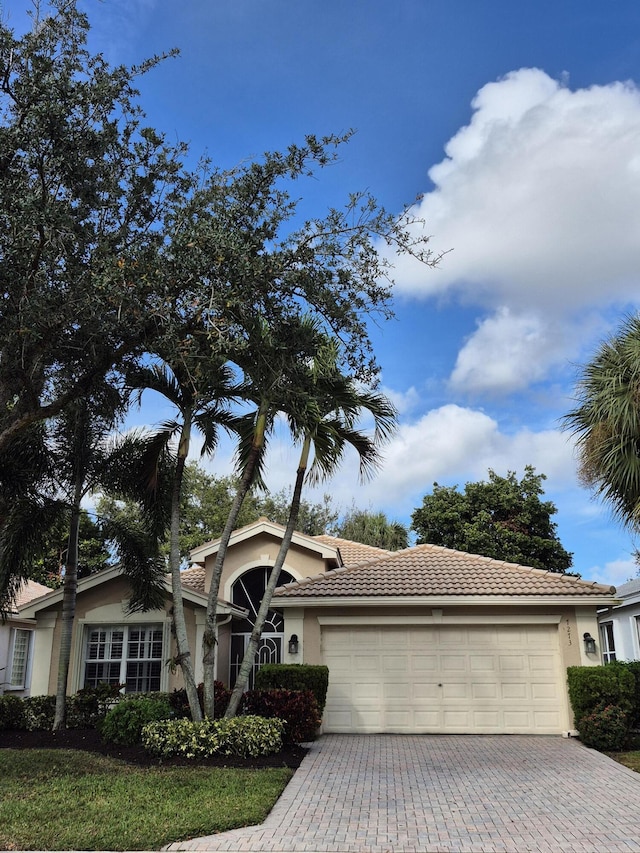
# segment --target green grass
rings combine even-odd
[[[250,770],[197,767],[139,768],[96,754],[68,750],[22,750],[0,749],[0,850],[153,850],[173,842],[263,822],[293,773],[287,769]]]
[[[612,753],[607,753],[610,757],[636,772],[640,772],[640,750],[631,750],[631,751]]]

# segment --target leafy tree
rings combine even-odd
[[[392,551],[400,550],[409,547],[409,532],[406,526],[397,521],[389,521],[384,512],[373,512],[353,507],[342,519],[335,530],[337,536],[350,540]]]
[[[91,55],[86,48],[88,20],[72,0],[52,0],[31,31],[18,39],[4,21],[0,23],[0,276],[3,297],[0,306],[0,447],[7,447],[14,436],[31,425],[59,414],[68,403],[83,397],[100,377],[109,376],[127,358],[144,350],[145,341],[162,325],[162,288],[158,287],[158,256],[164,242],[159,223],[184,186],[180,163],[183,147],[168,147],[161,136],[144,125],[133,81],[156,64],[158,57],[137,68],[110,67],[102,55]]]
[[[581,479],[609,503],[617,517],[635,531],[640,527],[640,316],[636,315],[627,319],[617,334],[601,344],[592,360],[581,369],[577,386],[576,405],[564,418],[565,427],[576,437]]]
[[[229,476],[217,477],[206,472],[196,462],[188,462],[185,468],[181,515],[181,533],[180,544],[181,554],[186,558],[191,550],[207,541],[218,538],[221,534],[233,500],[237,484],[235,478]],[[264,513],[261,508],[261,504],[254,494],[250,493],[244,503],[237,521],[238,527],[251,523]]]
[[[466,484],[464,492],[459,492],[456,487],[443,487],[435,483],[433,493],[425,496],[422,505],[412,513],[412,526],[418,536],[418,544],[428,543],[560,573],[568,571],[572,564],[572,555],[563,548],[556,533],[557,526],[550,518],[558,511],[551,501],[542,501],[544,475],[535,473],[533,466],[526,466],[521,481],[510,471],[505,478],[489,469],[489,480]]]
[[[296,529],[305,535],[314,536],[325,534],[336,522],[339,516],[339,512],[332,504],[331,496],[325,493],[321,502],[309,502],[301,497]],[[273,494],[268,494],[257,501],[258,514],[266,517],[272,521],[286,526],[289,517],[292,498],[292,490],[284,488]]]
[[[79,526],[78,559],[78,577],[82,578],[106,568],[112,560],[109,544],[101,527],[86,510],[81,510]],[[48,534],[45,554],[36,560],[30,578],[53,588],[61,586],[68,545],[69,527],[61,521]]]

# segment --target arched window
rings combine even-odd
[[[234,684],[247,647],[261,601],[263,597],[271,570],[270,566],[262,566],[248,571],[235,581],[232,588],[232,603],[249,611],[246,619],[233,618],[231,626],[230,669],[230,687]],[[267,615],[253,669],[249,681],[248,688],[253,689],[255,673],[264,663],[281,663],[284,634],[284,620],[281,612],[275,609],[270,609]],[[291,574],[283,570],[280,574],[279,585],[296,580]]]

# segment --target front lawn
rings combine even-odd
[[[210,767],[138,767],[94,753],[70,750],[28,750],[0,749],[0,850],[153,850],[175,841],[211,834],[262,822],[292,776],[292,771],[286,768],[252,770]]]
[[[640,773],[640,750],[631,750],[631,751],[611,753],[605,753],[615,760],[636,772]]]

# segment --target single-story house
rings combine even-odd
[[[50,588],[37,582],[29,580],[22,584],[16,597],[14,607],[4,620],[0,619],[0,695],[7,692],[20,697],[29,695],[32,666],[35,628],[36,624],[35,620],[20,617],[17,611],[34,599],[51,592]]]
[[[616,603],[613,587],[430,545],[419,545],[396,553],[328,536],[294,535],[259,650],[256,668],[266,662],[327,664],[331,675],[323,729],[328,732],[562,733],[573,729],[566,687],[566,666],[600,663],[598,655],[587,652],[584,634],[597,636],[597,610]],[[126,691],[169,689],[180,685],[180,676],[163,664],[172,657],[171,604],[168,585],[166,608],[152,613],[126,615],[127,586],[115,567],[80,580],[69,690],[103,681],[126,684]],[[263,518],[234,532],[227,552],[219,595],[217,678],[230,685],[234,682],[256,611],[285,529]],[[62,594],[56,591],[20,610],[37,624],[32,692],[55,692]],[[219,543],[216,539],[191,552],[193,566],[183,573],[185,607],[197,678],[201,678],[200,654],[206,596]]]
[[[619,601],[600,612],[598,617],[602,660],[606,663],[617,660],[640,660],[640,577],[619,586],[616,592],[616,597]]]

